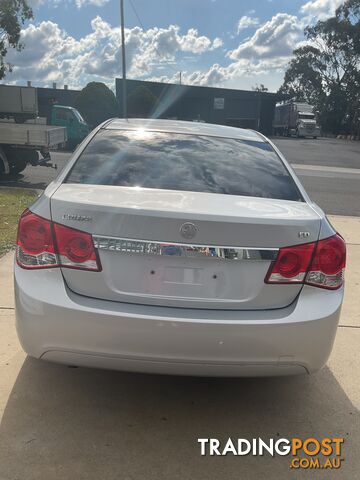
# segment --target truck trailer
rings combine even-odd
[[[288,102],[275,104],[275,114],[273,124],[273,131],[274,135],[305,137],[310,137],[317,138],[320,134],[320,128],[317,123],[313,107],[310,104],[291,101]]]

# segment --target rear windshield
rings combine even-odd
[[[282,199],[298,201],[302,199],[297,187],[278,156],[268,143],[219,137],[146,131],[104,130],[98,132],[78,159],[66,179],[65,183],[74,183],[100,185],[110,185],[201,192]]]

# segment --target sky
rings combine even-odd
[[[183,84],[248,89],[263,83],[270,91],[276,91],[282,83],[284,72],[295,48],[304,42],[303,29],[307,25],[331,16],[342,1],[337,0],[165,0],[124,0],[127,72],[128,78],[179,83],[180,70]],[[10,49],[7,59],[13,66],[13,71],[3,80],[7,83],[25,85],[27,80],[31,80],[34,86],[51,86],[55,81],[59,89],[65,84],[72,88],[80,89],[91,81],[101,81],[114,89],[114,78],[122,75],[121,63],[120,0],[28,0],[33,9],[34,19],[23,26],[21,40],[25,47],[20,53]]]

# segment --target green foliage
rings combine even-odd
[[[257,83],[255,87],[254,85],[252,88],[253,91],[262,92],[268,92],[268,88],[267,87],[266,88],[264,84],[260,83],[259,86]]]
[[[336,133],[358,133],[360,128],[360,4],[360,0],[348,0],[336,10],[335,16],[323,21],[319,21],[313,26],[308,26],[304,31],[308,44],[295,50],[285,75],[283,84],[280,88],[279,93],[288,95],[299,100],[312,104],[319,113],[319,119],[322,126],[325,131]]]
[[[128,115],[134,117],[146,117],[150,116],[157,102],[157,98],[147,87],[143,86],[139,86],[130,93],[127,98],[127,105]]]
[[[110,118],[118,116],[118,104],[114,94],[104,83],[98,82],[90,82],[81,91],[75,101],[75,106],[80,112],[88,123],[93,127]]]
[[[20,40],[21,25],[25,23],[26,20],[33,18],[33,13],[26,0],[0,0],[0,80],[4,77],[7,71],[12,71],[12,66],[4,61],[9,48],[14,48],[19,51],[24,47]]]

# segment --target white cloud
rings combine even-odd
[[[203,53],[211,47],[211,41],[208,37],[204,36],[199,36],[197,29],[192,28],[188,30],[186,35],[179,40],[179,44],[180,48],[184,51],[190,51],[196,53]]]
[[[255,63],[250,60],[239,60],[226,66],[221,66],[217,63],[213,64],[210,68],[204,71],[182,71],[182,83],[190,85],[222,87],[220,86],[233,86],[240,83],[242,79],[248,83],[255,83],[263,80],[264,76],[278,78],[278,83],[281,82],[281,77],[287,62],[284,60],[279,63],[276,58],[269,60],[262,60]],[[179,75],[175,73],[171,75],[152,76],[148,78],[150,80],[171,83],[178,83],[179,79]],[[258,81],[254,79],[261,77]]]
[[[55,23],[50,21],[44,21],[37,25],[33,24],[22,30],[21,39],[25,46],[22,52],[10,51],[7,60],[14,65],[13,73],[8,75],[7,80],[22,82],[30,79],[36,84],[48,84],[54,81],[68,84],[74,87],[79,87],[94,79],[107,82],[113,82],[114,77],[121,74],[121,62],[120,58],[121,36],[119,27],[113,27],[99,16],[91,21],[92,32],[77,40],[63,30]],[[188,52],[196,56],[208,51],[221,47],[222,43],[220,38],[211,39],[198,33],[197,29],[189,29],[186,33],[182,34],[179,27],[174,24],[164,28],[157,27],[146,30],[136,27],[129,29],[125,29],[127,69],[129,77],[138,78],[143,78],[152,73],[157,64],[166,65],[175,61],[179,52]]]
[[[280,58],[289,57],[294,49],[302,34],[303,29],[297,17],[286,13],[278,13],[263,25],[259,27],[251,38],[241,44],[234,50],[228,52],[228,56],[232,59],[236,60],[241,59]]]
[[[220,86],[233,86],[243,79],[247,79],[255,83],[271,77],[277,78],[279,82],[295,48],[301,44],[303,27],[301,23],[297,17],[283,13],[279,13],[257,29],[253,35],[239,44],[237,48],[227,53],[227,57],[233,61],[225,67],[215,62],[211,67],[204,71],[197,70],[192,72],[182,71],[183,83],[197,85]],[[159,77],[151,77],[159,81],[178,82],[177,75],[169,76],[164,75]]]
[[[237,29],[237,33],[238,33],[242,30],[246,29],[252,26],[255,26],[259,24],[259,20],[258,18],[245,15],[241,17],[238,23]]]
[[[218,60],[206,68],[202,69],[196,66],[202,54],[224,47],[222,39],[217,37],[212,39],[199,33],[197,29],[191,28],[183,33],[178,25],[170,25],[162,28],[156,27],[145,30],[139,27],[125,28],[127,61],[127,71],[129,78],[137,78],[171,82],[178,82],[180,76],[174,71],[181,70],[184,84],[219,86],[235,86],[240,84],[244,88],[246,81],[250,86],[260,82],[276,89],[276,81],[280,84],[282,75],[294,49],[302,43],[302,20],[295,16],[284,13],[279,13],[257,28],[253,35],[241,41],[235,49],[228,51],[225,57],[220,55]],[[6,81],[24,83],[28,80],[32,80],[34,85],[67,84],[71,87],[78,88],[93,80],[102,81],[113,87],[115,77],[121,75],[121,36],[119,27],[113,27],[99,16],[91,20],[91,32],[78,39],[70,35],[55,23],[50,21],[44,21],[38,24],[31,24],[22,30],[21,40],[26,45],[22,52],[11,51],[7,58],[14,66],[14,71],[6,77]],[[174,72],[169,75],[170,66]]]
[[[221,38],[217,37],[213,40],[212,47],[212,49],[216,49],[222,46],[223,44],[223,42]]]
[[[188,80],[191,84],[200,85],[215,86],[219,86],[223,84],[228,78],[228,70],[226,67],[222,67],[216,63],[210,67],[207,71],[203,72],[197,71],[199,72],[194,72],[188,76]]]
[[[300,11],[302,14],[307,15],[306,20],[308,21],[315,20],[324,20],[334,15],[336,8],[342,4],[344,0],[311,0],[301,6]]]

